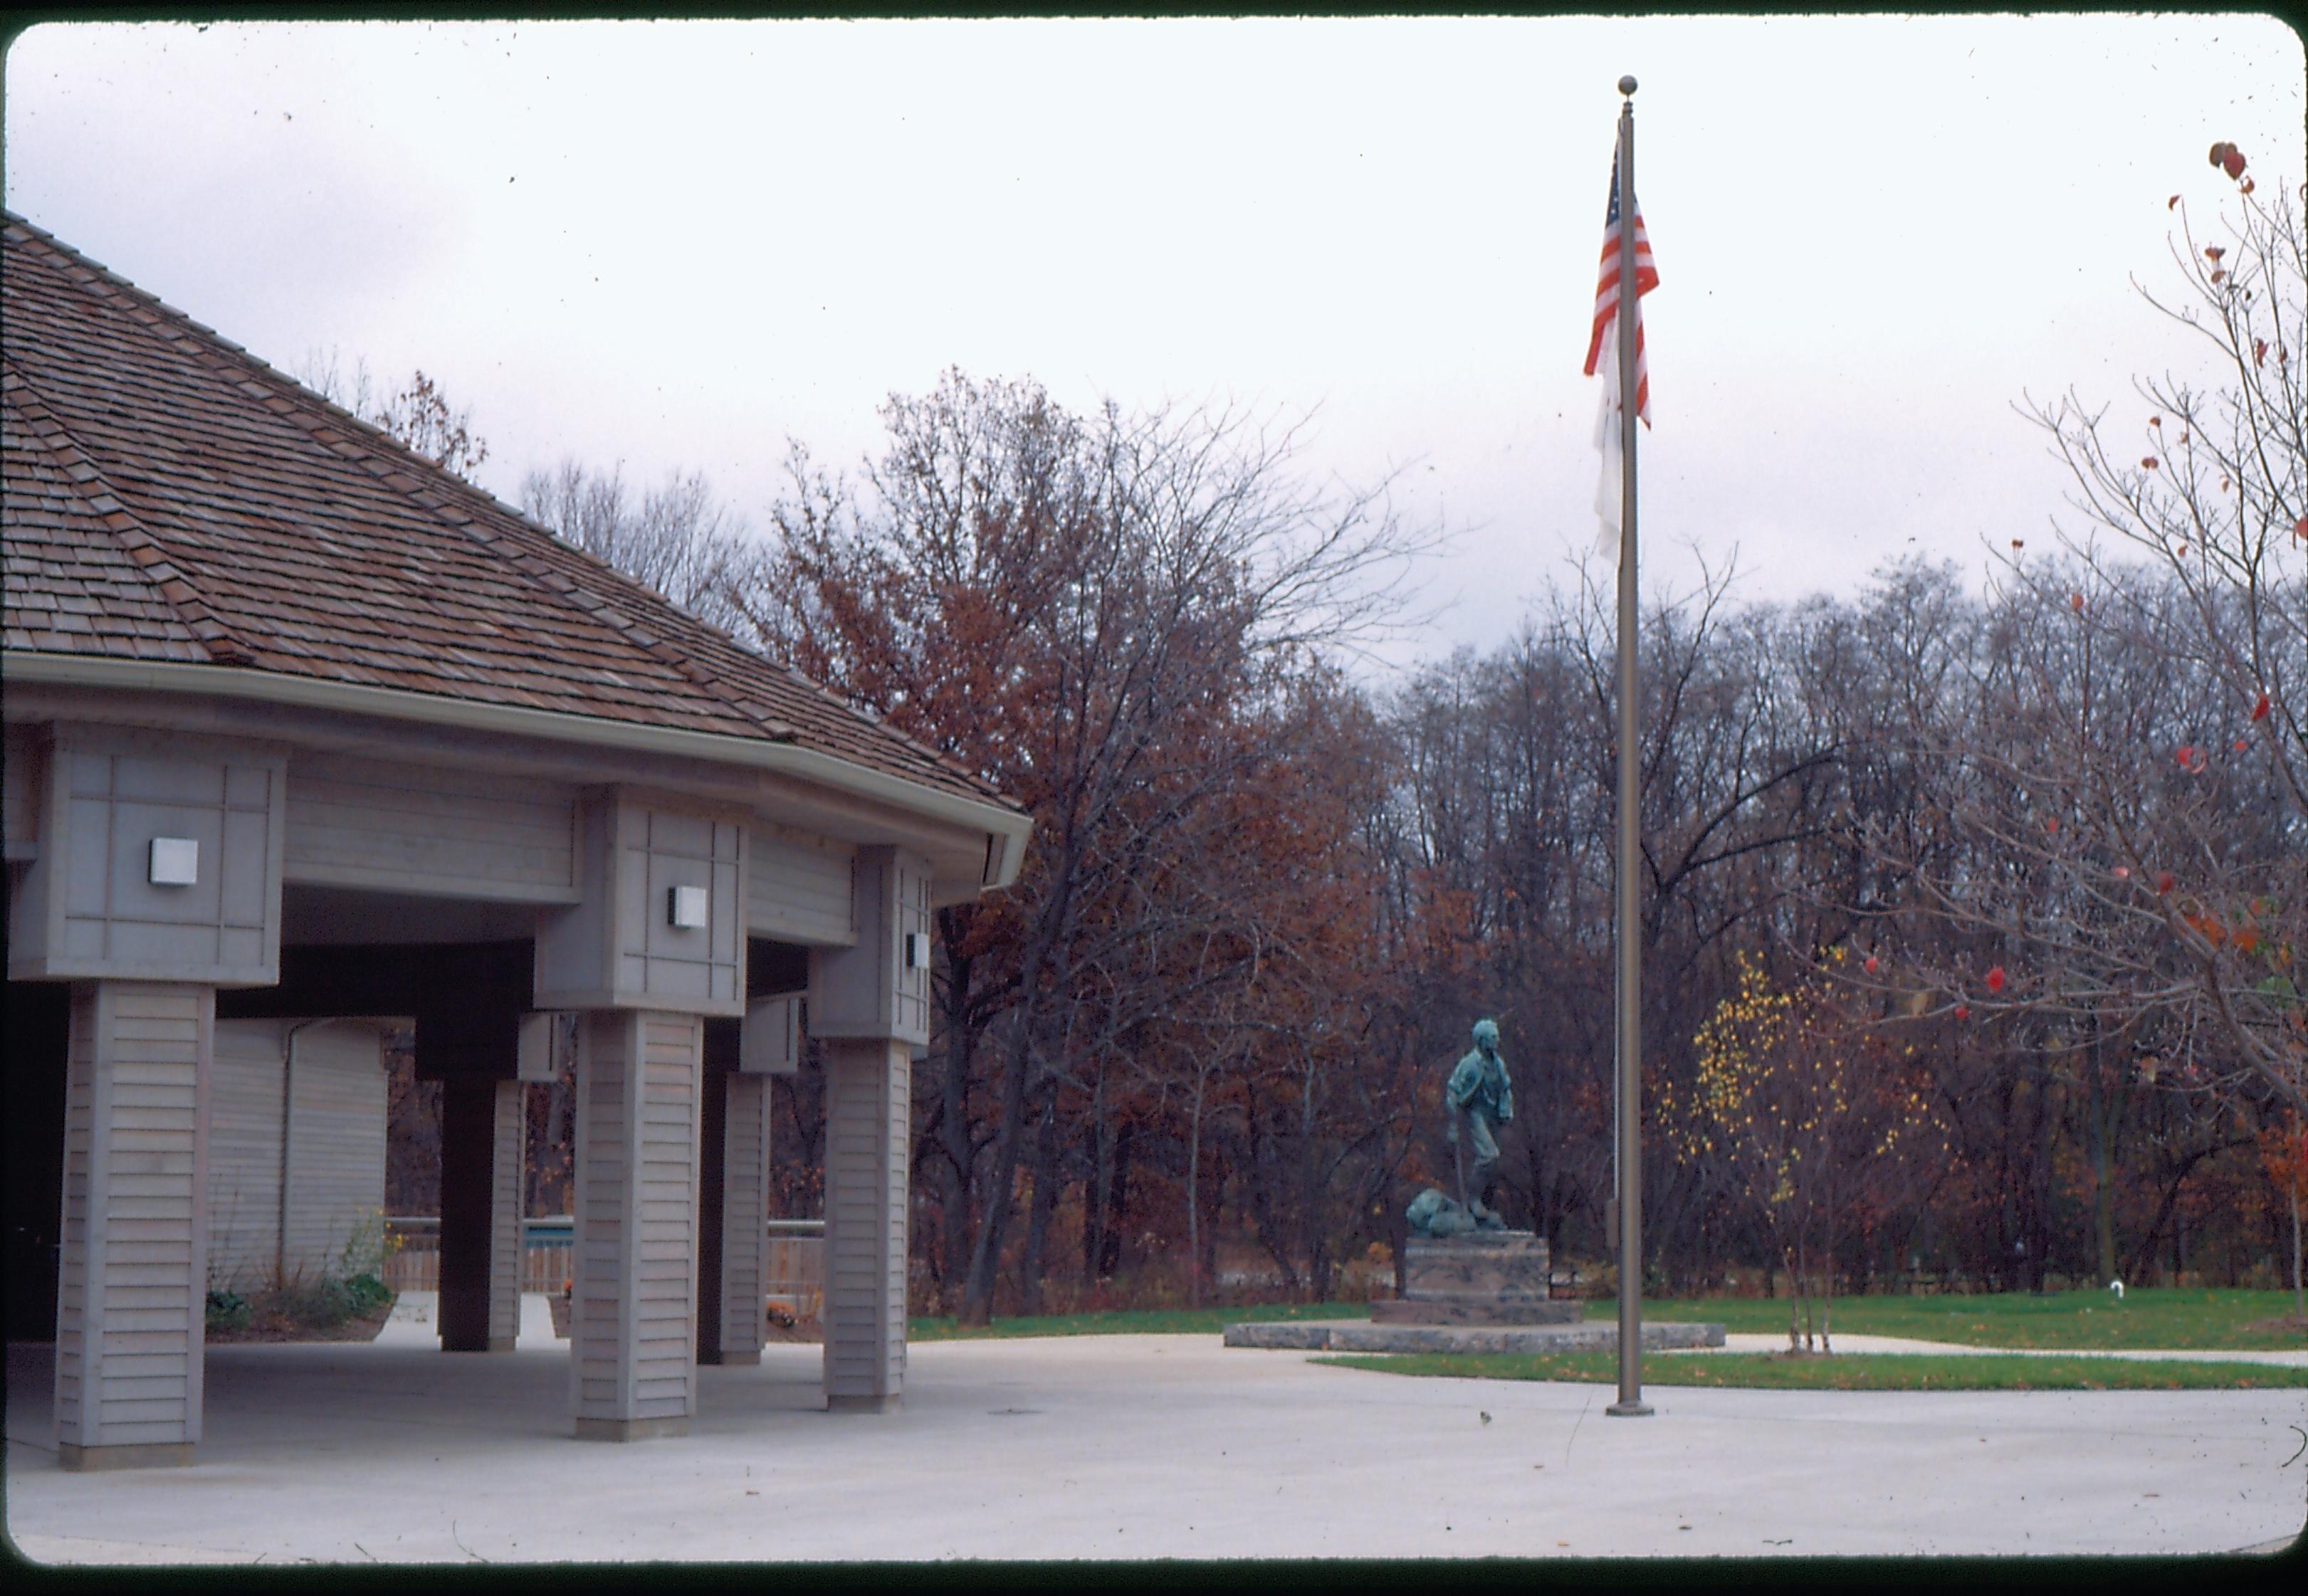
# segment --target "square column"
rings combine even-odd
[[[718,1198],[718,1224],[707,1234],[706,1265],[719,1290],[708,1292],[713,1324],[700,1324],[700,1362],[758,1365],[764,1342],[771,1151],[770,1080],[765,1075],[731,1073],[716,1083],[722,1087],[718,1180],[711,1195]]]
[[[201,1430],[206,1281],[206,1096],[213,1048],[214,990],[211,986],[101,979],[73,988],[69,1022],[55,1411],[60,1462],[72,1470],[190,1463]]]
[[[826,1086],[824,1297],[824,1379],[829,1410],[882,1411],[901,1405],[905,1366],[908,1166],[910,1129],[910,1054],[903,1041],[844,1040],[824,1043]]]
[[[706,1021],[701,1146],[699,1281],[696,1360],[708,1365],[758,1365],[764,1339],[764,1290],[768,1254],[766,1225],[769,1215],[770,1100],[766,1076],[742,1073],[741,1028],[736,1021]]]
[[[513,1350],[519,1320],[525,1121],[520,1081],[449,1077],[443,1083],[439,1325],[443,1350],[497,1352]]]
[[[574,1434],[581,1438],[623,1440],[685,1433],[696,1402],[693,1359],[697,1285],[699,1143],[704,1021],[697,1014],[631,1010],[587,1011],[580,1023],[577,1072],[574,1275],[571,1328]]]

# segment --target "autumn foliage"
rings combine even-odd
[[[1448,1169],[1438,1091],[1477,1014],[1495,1015],[1517,1088],[1498,1200],[1569,1261],[1606,1259],[1611,1160],[1614,630],[1605,573],[1543,593],[1522,626],[1374,682],[1354,651],[1403,618],[1399,580],[1427,537],[1389,514],[1385,489],[1312,482],[1296,469],[1297,426],[1242,410],[1069,411],[1038,386],[954,374],[885,406],[883,445],[846,475],[800,451],[757,539],[681,478],[637,507],[577,467],[537,480],[534,508],[613,559],[652,562],[693,608],[1027,807],[1036,833],[1014,887],[939,913],[932,1048],[914,1083],[915,1306],[963,1315],[1264,1290],[1324,1296],[1401,1250],[1404,1203]],[[2002,534],[1985,592],[1925,562],[1887,564],[1864,593],[1783,607],[1733,605],[1727,572],[1644,608],[1641,703],[1647,1234],[1652,1289],[1793,1287],[1824,1342],[1830,1297],[1851,1290],[2266,1274],[2285,1247],[2308,1074],[2308,417],[2300,360],[2306,239],[2289,196],[2262,197],[2241,151],[2213,149],[2225,231],[2200,237],[2181,194],[2169,203],[2183,297],[2166,306],[2207,356],[2200,374],[2142,383],[2136,403],[2072,394],[2031,411],[2076,482],[2054,548]],[[779,1089],[779,1180],[807,1212],[823,1118],[810,1071]]]

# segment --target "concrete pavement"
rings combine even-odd
[[[885,1416],[822,1412],[817,1346],[773,1345],[759,1368],[701,1368],[701,1411],[688,1436],[624,1445],[578,1442],[568,1436],[566,1344],[528,1335],[513,1353],[444,1355],[409,1321],[378,1343],[211,1348],[206,1433],[192,1468],[73,1475],[57,1468],[49,1423],[50,1349],[8,1348],[7,1531],[22,1553],[41,1562],[455,1562],[1020,1558],[1770,1556],[2227,1552],[2287,1542],[2302,1532],[2308,1460],[2288,1461],[2308,1428],[2308,1392],[1929,1393],[1789,1393],[1650,1387],[1654,1418],[1610,1419],[1605,1386],[1395,1377],[1320,1366],[1301,1352],[1225,1350],[1215,1337],[1117,1336],[943,1342],[913,1347],[905,1408]]]
[[[1839,1333],[1831,1337],[1838,1354],[1913,1353],[1943,1355],[2048,1358],[2099,1358],[2153,1361],[2174,1359],[2308,1367],[2308,1349],[2287,1350],[2045,1350],[1994,1348],[1876,1335],[1846,1335]],[[1789,1339],[1783,1333],[1727,1333],[1722,1346],[1686,1350],[1713,1352],[1784,1352]]]

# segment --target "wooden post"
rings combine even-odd
[[[72,1470],[190,1463],[201,1433],[206,1279],[205,1102],[213,1044],[214,990],[205,985],[104,979],[74,987],[71,1004],[56,1367],[55,1415],[60,1462]]]
[[[444,1082],[438,1323],[444,1351],[510,1351],[514,1348],[519,1319],[521,1187],[525,1128],[519,1081],[452,1077]]]
[[[765,1336],[765,1290],[768,1264],[771,1077],[762,1074],[731,1073],[724,1081],[719,1189],[720,1226],[710,1255],[720,1283],[715,1306],[717,1360],[723,1364],[759,1364]]]
[[[703,1022],[696,1014],[598,1009],[585,1014],[579,1032],[574,1290],[571,1327],[574,1433],[581,1438],[624,1440],[685,1433],[695,1407],[694,1318],[697,1291],[697,1194]]]
[[[824,1247],[824,1379],[829,1410],[885,1411],[901,1405],[905,1364],[908,1156],[910,1123],[910,1056],[904,1042],[870,1040],[826,1042],[826,1236]]]

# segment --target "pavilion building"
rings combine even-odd
[[[291,1143],[345,1133],[325,1101],[366,1102],[378,1022],[413,1023],[418,1076],[443,1083],[440,1337],[449,1351],[509,1348],[517,1317],[523,1077],[537,1078],[547,1031],[574,1014],[577,1092],[571,1404],[575,1434],[612,1439],[681,1433],[696,1408],[695,1363],[759,1358],[771,1074],[793,1068],[805,1034],[821,1048],[826,1083],[824,1385],[829,1407],[889,1407],[903,1392],[909,1063],[927,1044],[932,911],[1015,880],[1029,822],[980,779],[734,642],[12,214],[0,262],[0,457],[4,457],[4,819],[10,1159],[54,1182],[53,1255],[12,1238],[11,1291],[53,1278],[58,1448],[67,1468],[188,1462],[201,1436],[204,1306],[220,1216],[211,1160],[246,1156],[248,1200],[254,1267],[313,1230]],[[352,1138],[320,1161],[342,1174],[371,1156]]]

